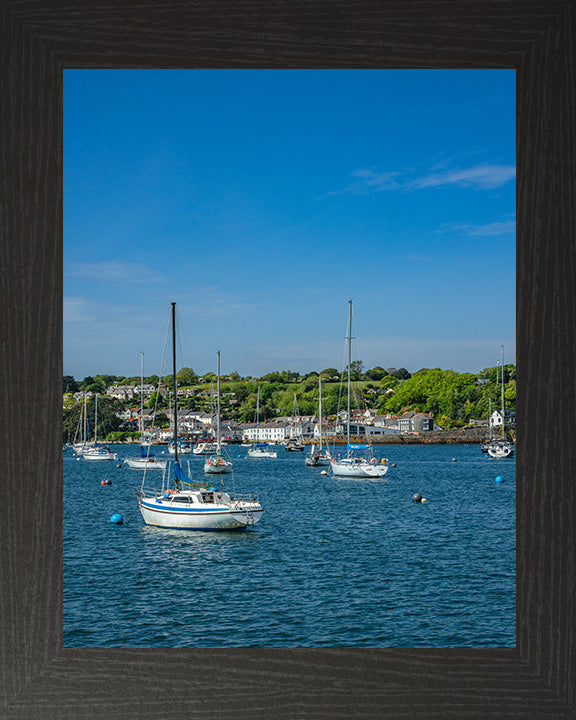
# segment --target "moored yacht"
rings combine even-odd
[[[175,416],[173,441],[175,456],[170,478],[163,474],[161,489],[146,493],[144,486],[144,480],[138,497],[139,508],[145,523],[149,525],[167,529],[200,530],[233,530],[249,528],[261,519],[263,510],[257,496],[242,495],[238,498],[224,490],[221,481],[215,487],[214,480],[207,483],[194,482],[184,473],[179,462],[177,430],[176,334],[175,303],[172,303],[173,375]]]
[[[385,475],[388,469],[387,461],[383,459],[380,463],[373,457],[371,445],[365,444],[351,444],[350,439],[351,381],[351,364],[352,301],[349,300],[348,347],[347,394],[347,442],[346,455],[342,457],[332,458],[330,465],[333,475],[347,477],[381,477]],[[365,451],[362,456],[358,456],[353,453],[359,450]]]

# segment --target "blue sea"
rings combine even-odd
[[[376,457],[387,457],[391,468],[383,480],[336,478],[304,465],[304,453],[288,453],[279,446],[277,459],[249,459],[244,448],[229,446],[227,452],[235,467],[233,476],[224,476],[225,490],[258,494],[264,511],[261,521],[247,530],[236,532],[172,531],[145,526],[139,512],[135,493],[141,486],[143,471],[117,466],[123,458],[139,454],[135,446],[111,445],[121,458],[116,462],[88,462],[67,451],[64,455],[64,647],[312,647],[515,647],[515,459],[497,460],[484,457],[478,445],[377,445]],[[189,458],[192,477],[204,479],[203,457],[183,456],[185,469]],[[122,513],[124,525],[110,524],[110,517]],[[161,485],[161,471],[148,471],[147,482],[154,476]],[[411,501],[415,492],[426,498],[426,504]]]

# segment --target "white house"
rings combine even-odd
[[[251,442],[258,442],[281,443],[290,438],[291,425],[289,423],[274,421],[275,422],[263,423],[258,426],[254,425],[243,426],[242,439]]]
[[[502,427],[503,421],[502,414],[502,410],[495,410],[490,417],[490,427]],[[506,424],[516,424],[516,410],[504,409],[504,420]]]

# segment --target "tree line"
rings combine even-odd
[[[373,368],[367,371],[359,361],[351,364],[350,373],[354,388],[354,407],[361,409],[371,408],[382,414],[398,415],[411,410],[432,414],[437,425],[444,429],[463,427],[475,419],[488,418],[489,409],[501,408],[502,367],[487,368],[479,373],[459,373],[438,368],[425,368],[411,374],[404,368]],[[318,413],[319,375],[322,379],[323,415],[334,418],[346,405],[346,371],[340,373],[334,367],[303,375],[289,370],[273,372],[260,378],[242,377],[236,372],[221,378],[221,409],[224,418],[241,422],[255,421],[257,394],[260,389],[259,417],[263,421],[293,415],[295,406],[299,415],[313,415]],[[115,384],[140,385],[140,378],[105,375],[97,375],[78,381],[70,376],[63,376],[63,387],[66,399],[64,406],[64,434],[75,432],[81,404],[73,401],[68,394],[84,390],[104,395],[108,387]],[[209,394],[211,384],[215,388],[216,375],[197,376],[191,368],[182,368],[177,374],[178,387],[192,388],[193,396],[178,399],[179,408],[208,411],[216,407]],[[124,402],[102,397],[98,407],[99,425],[98,436],[104,438],[111,432],[118,432],[122,422],[116,414],[127,408],[140,404],[137,398]],[[505,408],[514,409],[516,404],[516,366],[507,364],[504,368]],[[163,394],[154,393],[146,402],[146,408],[158,408],[157,425],[166,424],[169,399]],[[157,385],[160,377],[154,375],[144,378],[145,383]],[[172,383],[172,376],[166,376],[163,380],[169,389]]]

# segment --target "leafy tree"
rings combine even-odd
[[[385,390],[396,387],[399,382],[398,378],[388,374],[386,374],[381,380],[380,384],[380,388]]]
[[[145,407],[149,409],[153,409],[154,407],[163,408],[167,408],[169,404],[167,398],[165,398],[163,394],[158,391],[154,391],[150,396],[147,402],[145,403]],[[158,400],[157,405],[156,400]]]
[[[104,388],[105,389],[111,385],[116,381],[116,376],[103,374],[99,374],[94,376],[94,381],[103,384]]]
[[[516,402],[516,381],[514,380],[509,383],[508,388],[505,388],[505,400],[507,401],[508,407],[514,406]]]
[[[91,392],[95,394],[104,394],[106,390],[106,384],[101,380],[95,381],[93,383],[86,386],[85,389],[87,392]]]
[[[401,380],[405,380],[410,379],[411,375],[405,368],[401,368],[398,370],[396,370],[390,374],[397,378]]]
[[[341,377],[339,371],[335,368],[329,368],[322,370],[320,374],[323,380],[337,380]]]
[[[170,421],[168,417],[165,413],[158,413],[156,416],[155,423],[157,426],[163,429],[168,428],[170,425]]]
[[[378,366],[372,369],[365,372],[364,375],[369,379],[376,381],[382,380],[387,374],[386,370]]]
[[[188,386],[196,384],[198,381],[198,377],[192,368],[184,367],[179,370],[176,374],[176,378],[178,386]]]
[[[78,392],[79,386],[73,376],[65,375],[67,376],[63,376],[63,393],[73,393]]]
[[[262,377],[262,380],[269,383],[280,383],[284,382],[284,378],[280,372],[272,372]]]

